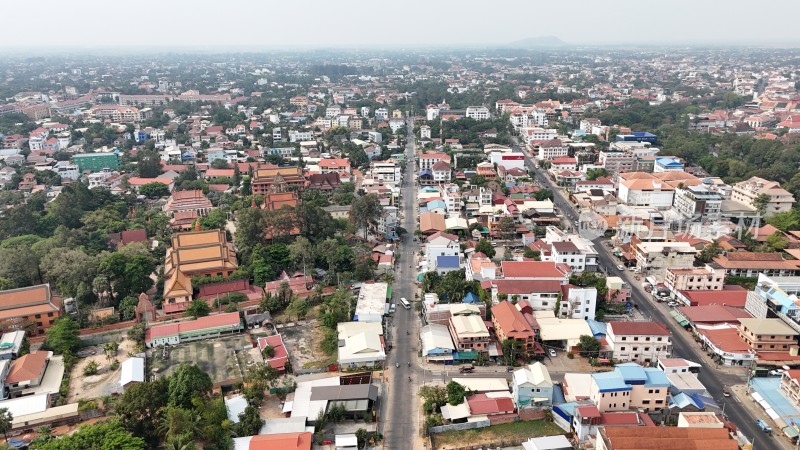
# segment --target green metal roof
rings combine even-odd
[[[670,311],[671,316],[682,326],[686,327],[690,323],[688,319],[683,315],[677,311],[673,310],[674,311]]]

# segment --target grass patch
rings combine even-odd
[[[496,425],[485,428],[460,431],[450,431],[432,435],[434,449],[452,448],[492,444],[499,445],[505,444],[512,445],[517,445],[521,442],[532,437],[547,436],[565,434],[563,430],[550,421],[541,420],[523,421]]]

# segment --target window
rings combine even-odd
[[[649,389],[648,392],[649,394],[653,394],[654,392],[654,390],[653,389]]]
[[[626,348],[625,347],[621,347],[620,350],[621,351],[625,351]]]
[[[37,319],[41,318],[41,314],[36,314],[35,317]]]
[[[50,311],[47,315],[47,317],[53,317],[53,313],[51,312]]]
[[[646,405],[650,404],[650,400],[642,400],[642,404]]]

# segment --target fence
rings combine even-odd
[[[489,427],[491,424],[489,420],[485,420],[481,421],[471,422],[437,426],[428,428],[428,433],[433,434],[449,431],[460,431],[464,430],[482,428]]]

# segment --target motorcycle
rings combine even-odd
[[[396,363],[396,368],[399,368],[399,363]]]

